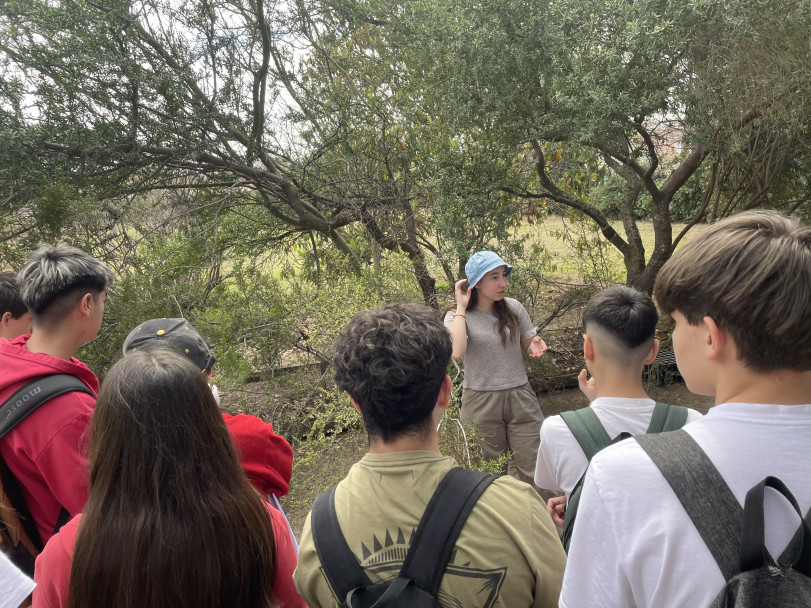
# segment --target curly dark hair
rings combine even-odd
[[[349,323],[336,340],[333,357],[337,386],[348,393],[360,406],[364,422],[369,436],[388,442],[409,433],[425,436],[430,430],[431,414],[436,404],[442,382],[446,374],[452,351],[450,334],[441,321],[437,311],[420,304],[391,304],[382,308],[358,313]]]

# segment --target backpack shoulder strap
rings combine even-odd
[[[338,523],[334,497],[336,485],[321,494],[314,501],[311,518],[311,529],[314,543],[319,560],[330,585],[341,602],[354,588],[369,586],[371,582],[348,545]]]
[[[423,514],[396,582],[413,580],[415,585],[435,596],[459,534],[471,510],[483,492],[498,476],[456,467],[449,471],[439,484]],[[311,526],[315,547],[327,579],[339,598],[346,598],[355,588],[371,586],[371,582],[348,545],[338,523],[334,500],[335,487],[317,497],[312,509]]]
[[[471,511],[481,495],[498,476],[488,473],[455,467],[445,475],[433,495],[421,519],[402,567],[399,577],[413,580],[415,585],[436,597],[443,576],[459,535]]]
[[[791,555],[797,550],[797,546],[803,544],[803,526],[802,522],[800,526],[784,551],[776,561],[780,564],[785,564],[790,563]],[[811,508],[810,508],[803,519],[804,519],[805,525],[811,527]]]
[[[50,374],[36,379],[26,384],[16,391],[0,405],[0,440],[31,413],[50,399],[69,392],[79,391],[95,396],[92,390],[78,378],[69,374]],[[3,494],[4,519],[2,525],[16,543],[24,531],[29,540],[38,551],[42,550],[43,544],[14,476],[4,460],[0,459],[0,482]],[[55,534],[68,520],[71,514],[62,506],[54,530]]]
[[[740,567],[742,573],[766,565],[771,565],[773,561],[765,545],[765,518],[764,509],[765,487],[772,488],[784,496],[794,509],[800,519],[800,527],[798,531],[800,536],[799,547],[792,540],[781,558],[787,558],[780,564],[794,569],[807,577],[811,577],[811,528],[804,518],[795,497],[779,478],[768,476],[749,490],[745,498],[741,546]]]
[[[596,414],[591,407],[586,407],[577,410],[562,412],[561,417],[567,425],[580,446],[583,450],[589,462],[595,454],[612,443],[612,441]]]
[[[717,563],[724,577],[728,581],[739,572],[740,538],[743,520],[743,509],[713,463],[690,435],[682,429],[673,432],[635,436],[636,440],[659,469],[677,497]]]
[[[18,485],[13,475],[4,460],[0,457],[0,536],[7,536],[11,546],[22,544],[31,556],[35,556],[42,551],[44,545],[34,522],[30,515]],[[30,569],[29,575],[33,573],[33,559],[30,565],[26,564],[26,569]]]
[[[95,396],[91,389],[77,377],[69,374],[50,374],[36,379],[20,388],[5,401],[0,407],[0,438],[2,438],[24,419],[41,405],[53,398],[66,393],[78,391]]]
[[[686,422],[688,414],[687,407],[666,404],[661,402],[656,402],[649,426],[646,433],[659,433],[669,431],[677,430],[683,427]]]

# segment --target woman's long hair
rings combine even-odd
[[[502,341],[502,345],[506,346],[508,339],[512,341],[517,341],[520,337],[520,322],[518,316],[507,303],[505,298],[492,303],[492,312],[496,317],[496,326]],[[468,311],[476,308],[478,299],[478,290],[471,287],[470,298],[467,307]],[[447,312],[456,308],[455,302],[451,302],[442,312],[442,319]]]
[[[92,424],[90,496],[82,516],[74,552],[70,584],[70,605],[74,608],[155,608],[159,606],[206,608],[262,608],[272,605],[272,588],[275,577],[275,547],[272,525],[264,504],[243,473],[224,421],[203,375],[188,359],[173,351],[156,349],[129,354],[112,367],[99,393]]]

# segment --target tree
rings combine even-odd
[[[471,139],[480,133],[497,134],[503,158],[517,156],[533,161],[521,184],[504,184],[503,190],[516,197],[551,200],[591,219],[624,257],[628,283],[650,292],[657,272],[689,228],[708,217],[719,217],[750,206],[771,206],[791,212],[808,208],[808,132],[811,124],[811,77],[808,34],[811,16],[804,3],[779,0],[701,2],[565,0],[543,3],[408,0],[384,7],[369,2],[361,7],[387,32],[387,48],[400,49],[400,59],[423,83],[420,99],[429,101],[443,122]],[[593,195],[594,180],[573,184],[570,159],[595,158],[626,186],[618,206],[624,235],[615,229]],[[673,237],[671,208],[676,194],[688,183],[702,178],[706,180],[684,231]],[[646,252],[638,231],[642,192],[648,200],[656,238],[652,253]]]
[[[434,257],[451,283],[470,251],[498,241],[505,248],[516,245],[509,233],[529,204],[552,202],[590,219],[624,256],[628,282],[649,292],[657,271],[692,224],[755,204],[809,213],[809,14],[802,3],[782,0],[622,1],[562,0],[551,3],[404,0],[394,3],[340,0],[267,4],[257,0],[89,1],[6,0],[0,9],[0,151],[4,224],[0,238],[22,238],[32,227],[82,216],[94,201],[104,201],[111,221],[122,221],[136,197],[184,203],[199,191],[212,217],[247,209],[256,229],[244,238],[262,246],[305,238],[316,261],[325,248],[334,246],[355,270],[390,250],[407,254],[425,301],[435,303],[436,280],[430,269]],[[649,216],[656,230],[653,252],[645,251],[636,222]],[[614,229],[602,197],[609,180],[623,230]],[[674,208],[688,221],[687,228],[673,237]]]
[[[324,4],[284,3],[274,6],[254,0],[191,0],[170,4],[156,0],[104,3],[69,0],[58,2],[8,0],[0,13],[0,54],[3,83],[0,89],[0,108],[4,108],[2,160],[6,161],[2,188],[8,220],[0,238],[36,241],[43,216],[69,223],[72,219],[55,185],[67,196],[71,190],[86,204],[102,200],[115,221],[125,222],[138,197],[180,209],[212,209],[210,229],[214,229],[221,214],[259,206],[266,216],[246,211],[256,227],[245,235],[260,251],[264,243],[307,242],[317,271],[326,249],[335,246],[354,268],[378,258],[381,250],[407,254],[425,301],[436,305],[436,281],[428,259],[436,260],[451,284],[470,251],[497,238],[509,247],[509,228],[520,220],[520,203],[499,189],[512,169],[509,161],[493,163],[490,139],[459,137],[433,118],[434,109],[420,100],[422,82],[397,59],[376,23]],[[38,212],[46,200],[54,202],[60,213]]]
[[[310,172],[314,189],[334,192],[333,197],[349,205],[372,241],[384,249],[405,252],[410,259],[426,301],[433,303],[435,280],[425,264],[429,256],[438,262],[451,285],[458,278],[458,262],[464,263],[471,251],[499,238],[509,248],[508,228],[521,218],[515,203],[504,204],[506,198],[498,186],[511,170],[509,163],[495,163],[485,141],[456,138],[450,128],[435,120],[433,108],[422,95],[422,81],[399,60],[397,50],[390,47],[380,23],[346,7],[300,6],[301,26],[311,48],[294,88],[298,104],[304,110],[298,124],[305,139],[323,152],[313,159]]]
[[[434,286],[413,231],[388,226],[386,222],[413,222],[413,211],[407,210],[411,196],[378,196],[386,184],[375,184],[378,193],[366,188],[347,188],[321,159],[335,156],[345,142],[346,130],[325,114],[313,112],[315,101],[303,97],[296,71],[305,42],[290,4],[271,5],[257,0],[189,0],[170,4],[156,0],[99,3],[71,0],[56,3],[8,0],[0,12],[0,51],[3,160],[7,161],[3,183],[4,210],[12,220],[1,234],[4,239],[19,238],[31,229],[30,221],[52,183],[66,184],[85,199],[112,200],[123,212],[136,195],[167,198],[166,193],[214,192],[211,197],[225,212],[246,206],[260,206],[268,216],[261,226],[268,242],[302,234],[320,234],[343,253],[357,271],[360,260],[344,236],[352,225],[362,225],[385,247],[402,249],[411,257],[426,300],[433,300]],[[373,160],[377,172],[391,160],[391,145]],[[306,139],[305,131],[318,135]]]

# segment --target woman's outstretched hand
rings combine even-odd
[[[530,358],[538,358],[544,355],[547,350],[547,346],[544,340],[539,336],[535,336],[532,340],[527,350],[527,353]]]

